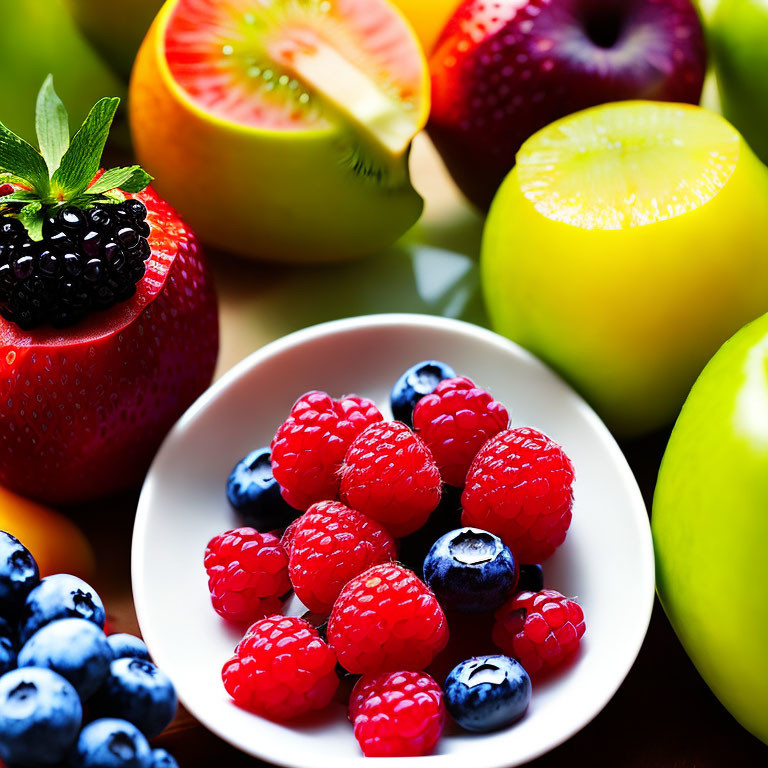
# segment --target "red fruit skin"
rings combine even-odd
[[[510,548],[518,561],[524,563],[539,563],[551,556],[564,541],[572,518],[574,469],[570,460],[561,447],[544,434],[532,428],[520,427],[499,433],[485,444],[475,458],[468,473],[462,499],[462,524],[489,531],[499,536]]]
[[[556,591],[547,589],[537,593],[522,592],[509,600],[496,611],[492,636],[494,643],[506,653],[518,659],[528,673],[532,675],[557,666],[578,649],[586,628],[583,611],[579,604]]]
[[[53,504],[76,503],[108,495],[140,484],[164,435],[212,380],[218,351],[218,311],[212,280],[195,236],[172,209],[150,188],[134,196],[147,205],[152,254],[134,297],[103,312],[95,312],[71,329],[44,328],[26,331],[0,318],[0,483],[24,495]]]
[[[220,616],[233,623],[248,624],[267,615],[280,612],[282,604],[280,598],[290,590],[288,566],[288,556],[278,537],[271,533],[260,533],[248,526],[226,532],[212,539],[206,549],[204,560],[213,607]]]
[[[328,641],[335,651],[339,662],[352,674],[371,674],[395,670],[420,670],[428,666],[448,642],[448,627],[445,615],[434,594],[414,573],[397,564],[382,564],[373,567],[349,581],[334,604],[328,623]]]
[[[424,672],[398,671],[360,678],[353,688],[349,703],[349,719],[353,723],[355,735],[365,756],[371,757],[420,756],[430,754],[440,739],[446,718],[442,690],[432,677]]]
[[[377,522],[339,502],[325,501],[312,506],[298,519],[290,540],[290,579],[297,596],[311,612],[329,613],[337,597],[347,582],[373,565],[390,561],[396,557],[396,545],[389,533]]]
[[[310,391],[297,400],[285,422],[279,427],[271,444],[271,459],[273,476],[280,486],[283,497],[294,508],[304,511],[318,501],[338,499],[339,489],[339,468],[350,444],[368,425],[383,419],[375,404],[366,398],[350,395],[338,400],[324,392]]]
[[[348,450],[341,468],[340,496],[344,503],[383,524],[393,536],[400,538],[414,532],[423,526],[440,501],[441,493],[441,476],[434,459],[422,440],[401,422],[382,422],[370,426],[353,441]]]
[[[509,415],[505,407],[484,390],[476,386],[472,380],[465,377],[458,377],[440,382],[433,393],[422,398],[415,407],[413,416],[414,430],[424,441],[435,459],[444,482],[455,487],[463,487],[467,472],[478,451],[487,440],[509,426]]]
[[[301,618],[274,615],[254,623],[235,649],[235,654],[222,668],[222,679],[226,690],[238,705],[266,717],[278,720],[290,719],[311,711],[325,708],[332,700],[339,682],[335,669],[336,659],[334,652],[320,637],[316,629]]]
[[[706,51],[701,23],[690,0],[610,0],[597,4],[582,0],[464,0],[446,26],[431,55],[432,107],[428,131],[453,177],[466,196],[481,209],[487,209],[502,180],[514,165],[517,152],[526,138],[554,120],[587,107],[620,100],[637,99],[699,103],[706,67]],[[601,6],[623,18],[624,34],[613,47],[601,47],[590,38],[588,17],[598,20]]]

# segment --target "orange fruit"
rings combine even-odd
[[[410,183],[408,157],[412,137],[425,125],[429,108],[429,84],[426,60],[411,27],[387,0],[275,0],[267,4],[254,0],[168,0],[157,16],[139,52],[130,88],[130,119],[137,157],[156,178],[155,186],[181,213],[205,241],[241,255],[277,261],[337,261],[380,251],[404,233],[419,218],[423,202]]]

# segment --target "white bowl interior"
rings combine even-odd
[[[404,369],[421,359],[436,358],[450,363],[460,375],[468,375],[509,408],[513,425],[536,426],[561,443],[574,462],[577,473],[573,522],[564,546],[545,564],[545,584],[581,601],[588,626],[578,658],[564,672],[536,685],[528,715],[513,728],[488,735],[469,735],[453,727],[430,758],[398,758],[399,762],[487,768],[520,765],[553,748],[587,724],[608,702],[633,664],[647,629],[653,600],[653,552],[645,507],[633,476],[615,441],[591,409],[560,379],[523,349],[489,331],[458,321],[415,315],[383,315],[333,322],[298,332],[259,350],[225,376],[190,409],[167,438],[150,471],[140,499],[133,542],[133,592],[142,633],[156,662],[173,679],[182,702],[205,726],[240,749],[273,763],[304,768],[346,766],[363,760],[342,706],[288,725],[271,722],[235,707],[223,688],[219,673],[241,635],[216,616],[210,604],[202,556],[209,538],[239,524],[225,497],[225,481],[235,462],[251,449],[267,444],[297,397],[309,389],[322,389],[336,396],[353,392],[373,398],[387,415],[390,386]]]

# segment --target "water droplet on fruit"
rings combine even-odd
[[[12,365],[15,361],[16,357],[16,355],[15,351],[11,351],[7,353],[6,358],[6,362],[8,365]]]
[[[228,56],[232,55],[234,53],[234,49],[232,45],[228,44],[227,44],[222,47],[222,51],[223,55]]]

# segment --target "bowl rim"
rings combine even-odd
[[[575,395],[582,414],[601,438],[628,493],[635,500],[626,513],[634,516],[644,512],[645,525],[641,525],[642,535],[637,541],[643,565],[643,572],[634,575],[645,587],[645,617],[639,624],[643,629],[627,649],[625,668],[607,688],[605,701],[599,708],[564,730],[556,740],[529,752],[512,762],[499,751],[498,757],[478,762],[482,768],[510,768],[535,760],[563,744],[589,724],[611,701],[634,665],[648,632],[655,599],[655,557],[647,508],[633,472],[615,438],[591,406],[561,377],[533,354],[516,343],[488,329],[466,321],[438,316],[410,313],[381,313],[333,320],[310,326],[285,335],[255,350],[221,376],[193,403],[171,429],[156,454],[143,484],[137,508],[132,537],[131,574],[135,612],[142,634],[151,654],[152,640],[145,634],[144,583],[142,568],[143,540],[150,516],[149,488],[162,455],[183,433],[187,425],[216,401],[236,380],[247,375],[264,361],[287,350],[326,336],[369,328],[397,327],[408,328],[437,328],[484,341],[510,353],[529,364],[545,370],[560,381]],[[289,760],[277,758],[266,750],[258,748],[244,748],[234,737],[199,713],[194,711],[193,717],[211,733],[237,749],[272,764],[293,768],[317,768],[322,764],[339,768],[350,768],[361,760],[395,760],[400,768],[438,766],[442,768],[466,768],[466,755],[444,754],[415,757],[364,758],[335,758],[325,761]],[[183,696],[178,699],[186,706]]]

